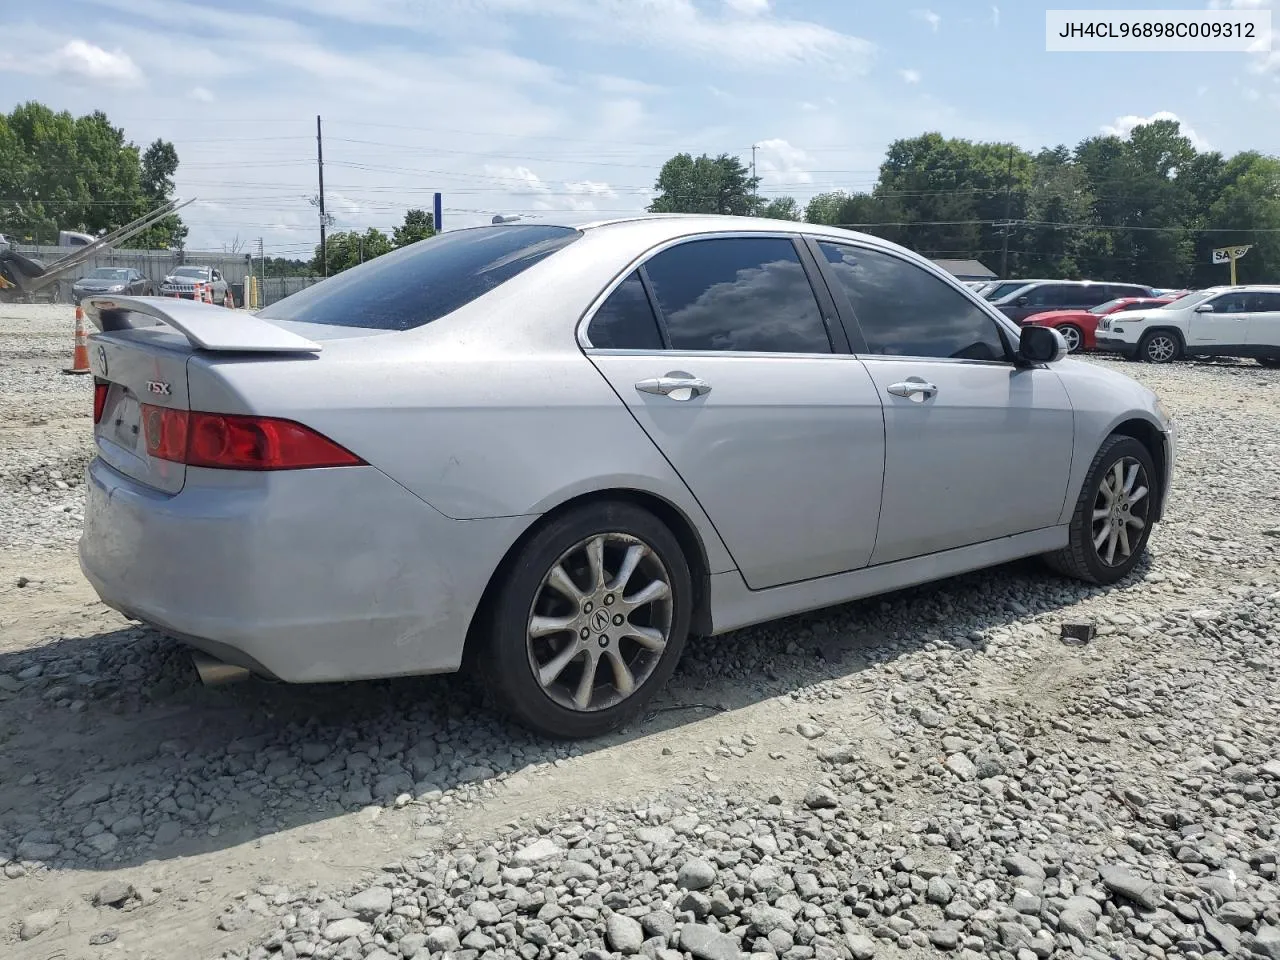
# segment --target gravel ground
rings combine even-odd
[[[1280,958],[1280,649],[1280,373],[1240,362],[1152,367],[1098,359],[1156,388],[1179,422],[1181,446],[1170,514],[1153,535],[1150,560],[1129,583],[1089,589],[1024,562],[693,644],[669,689],[639,723],[606,739],[570,746],[543,742],[495,721],[479,691],[452,677],[300,688],[261,683],[202,689],[178,646],[98,605],[74,566],[79,471],[88,455],[89,384],[56,372],[70,357],[70,310],[0,307],[0,429],[4,445],[0,535],[0,953],[22,957],[107,957],[574,958],[821,960],[876,957]],[[1083,646],[1058,639],[1063,622],[1093,622],[1099,635]]]

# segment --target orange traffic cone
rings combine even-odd
[[[204,293],[203,302],[212,305],[214,301],[212,295],[212,283],[207,283],[204,287]]]
[[[76,305],[73,362],[73,366],[69,368],[64,368],[64,373],[73,374],[86,374],[91,372],[87,344],[87,334],[82,306]]]

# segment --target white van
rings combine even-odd
[[[1192,293],[1157,308],[1124,312],[1103,318],[1097,327],[1096,340],[1097,348],[1154,363],[1165,363],[1187,356],[1252,357],[1264,366],[1280,368],[1280,285],[1243,285],[1214,287]]]

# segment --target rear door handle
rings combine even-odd
[[[635,383],[635,388],[641,392],[665,396],[678,401],[687,401],[696,396],[701,396],[710,392],[711,386],[704,380],[680,371],[674,371],[662,377],[641,380]]]
[[[892,384],[886,390],[893,395],[910,399],[915,402],[922,402],[937,395],[938,389],[935,385],[917,377],[911,377],[906,380]]]

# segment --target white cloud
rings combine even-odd
[[[922,79],[921,73],[915,69],[908,68],[897,71],[905,83],[912,84],[919,84]]]
[[[56,72],[93,83],[124,87],[139,87],[145,81],[142,72],[126,52],[119,49],[109,51],[81,39],[75,39],[66,43],[54,56],[53,65]]]
[[[617,196],[616,192],[607,182],[585,181],[569,181],[564,184],[569,206],[576,212],[593,211],[597,209],[596,198],[611,199]]]
[[[0,71],[56,77],[80,86],[128,89],[140,87],[146,82],[143,72],[126,52],[118,48],[111,51],[78,38],[68,39],[55,49],[58,38],[53,32],[39,28],[21,27],[6,33],[7,52],[0,53]]]
[[[773,138],[757,142],[757,171],[764,185],[791,185],[812,183],[813,177],[809,170],[814,165],[814,158],[800,148],[793,146],[787,139]]]
[[[197,101],[207,103],[213,102],[215,98],[213,93],[205,87],[201,86],[195,86],[189,93],[190,98]]]
[[[725,5],[731,12],[748,16],[760,15],[769,12],[770,0],[724,0]]]
[[[942,17],[931,9],[917,9],[912,11],[912,16],[916,19],[927,24],[931,28],[934,33],[938,32]]]
[[[991,7],[991,16],[992,26],[998,28],[1000,24],[1000,10],[999,6],[993,5]]]
[[[753,71],[796,65],[821,66],[835,73],[863,71],[876,50],[872,43],[814,22],[775,16],[764,0],[727,0],[724,15],[707,14],[694,0],[447,0],[432,2],[429,17],[421,7],[405,0],[277,0],[313,15],[329,16],[364,24],[399,25],[427,32],[435,31],[442,20],[454,28],[462,19],[487,24],[506,17],[513,15],[557,21],[592,43],[620,46],[640,45],[693,58],[714,56],[720,64]],[[114,3],[153,3],[157,0],[95,0]]]
[[[1210,149],[1210,144],[1175,114],[1169,111],[1158,111],[1148,116],[1128,115],[1119,117],[1111,124],[1102,125],[1101,131],[1106,135],[1127,138],[1135,127],[1161,120],[1169,120],[1179,123],[1180,131],[1192,144],[1198,150]]]

